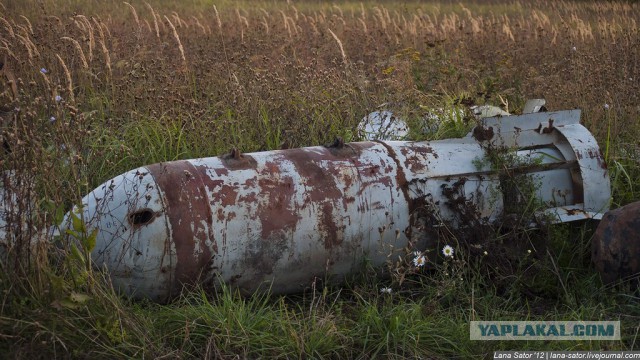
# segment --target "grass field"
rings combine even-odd
[[[546,97],[549,110],[583,109],[582,123],[597,137],[610,169],[614,208],[640,199],[640,4],[632,2],[588,1],[363,1],[180,1],[155,0],[106,3],[98,0],[0,0],[0,117],[5,151],[0,159],[5,179],[12,170],[18,227],[5,236],[0,274],[0,358],[486,358],[496,350],[629,350],[639,348],[640,310],[637,288],[631,280],[605,287],[590,262],[590,242],[596,223],[574,223],[487,237],[488,255],[472,258],[459,235],[454,259],[423,269],[389,268],[391,276],[381,278],[366,267],[343,287],[314,288],[295,296],[256,295],[245,299],[228,288],[215,295],[195,291],[167,305],[133,301],[117,296],[101,272],[92,269],[86,250],[57,246],[54,239],[41,233],[97,185],[129,169],[161,161],[221,155],[234,147],[246,152],[331,143],[337,136],[356,142],[356,125],[367,114],[378,109],[388,109],[415,123],[432,109],[451,109],[462,104],[493,104],[518,114],[528,98]],[[621,320],[622,340],[613,342],[559,341],[470,342],[469,320]],[[445,123],[437,137],[461,136],[474,124],[455,122]]]

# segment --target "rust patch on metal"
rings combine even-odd
[[[312,202],[316,202],[331,201],[334,206],[342,205],[345,212],[348,208],[344,192],[339,189],[347,189],[352,185],[353,180],[349,173],[349,169],[351,169],[351,163],[343,160],[328,148],[324,148],[321,152],[313,151],[290,151],[283,155],[285,159],[289,160],[293,165],[302,178],[302,182],[305,190],[305,197],[303,207]],[[349,148],[350,144],[344,144],[343,149]],[[326,167],[321,166],[322,162]]]
[[[586,155],[583,151],[576,151],[576,157],[579,161],[586,157],[590,159],[595,159],[599,167],[604,170],[608,169],[607,165],[601,150],[597,148],[591,148],[586,151]],[[606,171],[602,174],[605,176],[608,176]]]
[[[338,227],[335,222],[335,218],[333,215],[333,207],[330,203],[325,203],[320,214],[320,222],[319,222],[321,234],[324,241],[324,249],[330,250],[335,247],[340,245],[343,241],[344,226]]]
[[[427,169],[428,160],[429,156],[433,156],[434,158],[438,158],[438,156],[435,152],[432,147],[422,144],[418,144],[414,143],[413,146],[409,146],[401,148],[400,152],[405,156],[405,168],[409,169],[411,172],[418,173],[423,171]]]
[[[209,196],[208,201],[210,209],[214,209],[217,208],[216,214],[216,218],[219,222],[223,222],[225,219],[225,213],[224,208],[235,204],[239,201],[239,190],[236,186],[228,184],[225,180],[226,176],[221,179],[213,179],[206,173],[211,168],[201,165],[195,167],[201,175],[201,180],[208,191],[207,194]],[[217,174],[219,169],[212,169]]]
[[[238,202],[247,203],[256,203],[258,200],[257,195],[255,191],[252,191],[245,195],[244,196],[241,192],[238,197]],[[255,188],[257,181],[255,178],[250,178],[245,181],[243,185],[244,189],[255,189]]]
[[[596,148],[597,149],[589,149],[588,152],[589,158],[594,159],[597,161],[598,165],[601,169],[605,170],[607,169],[607,165],[603,155],[600,149]]]
[[[389,176],[384,175],[384,176],[375,177],[370,180],[366,181],[362,181],[358,190],[356,194],[360,196],[366,191],[368,187],[374,184],[381,184],[388,188],[394,188],[393,179]],[[391,202],[393,203],[395,199],[391,198]]]
[[[227,168],[232,170],[251,169],[256,169],[257,164],[255,159],[249,155],[241,154],[239,150],[233,148],[230,153],[220,156],[221,161]]]
[[[342,192],[340,191],[336,182],[339,172],[335,165],[345,164],[341,162],[332,162],[336,159],[328,150],[323,149],[322,154],[314,151],[304,151],[290,150],[282,156],[291,162],[302,178],[302,182],[305,186],[305,194],[307,195],[304,201],[305,205],[311,202],[316,202],[324,200],[331,200],[336,201],[342,198]],[[328,169],[318,165],[324,160],[329,165]]]
[[[212,194],[216,200],[220,200],[219,201],[220,206],[224,207],[236,204],[238,196],[238,190],[236,186],[230,185],[225,183],[219,188],[215,194]]]
[[[388,188],[394,188],[393,180],[392,176],[396,175],[391,165],[387,164],[381,159],[381,165],[362,164],[358,161],[354,161],[354,165],[358,171],[359,185],[356,191],[356,195],[361,196],[372,185],[382,184]],[[366,210],[363,208],[362,212],[371,210],[370,209],[367,202]],[[394,203],[394,197],[391,197],[391,202]]]
[[[238,201],[244,203],[254,203],[258,201],[257,194],[254,192],[252,192],[247,195],[243,195],[239,196]]]
[[[218,251],[213,234],[213,216],[202,178],[208,177],[187,161],[177,161],[170,164],[156,164],[148,166],[149,171],[162,191],[165,197],[166,215],[171,226],[172,240],[176,250],[177,262],[175,268],[175,280],[172,285],[172,295],[178,294],[184,284],[192,284],[201,276],[201,272],[210,265],[212,258],[211,250],[207,245],[207,240],[212,241],[214,253]]]
[[[637,276],[640,272],[640,202],[635,202],[620,208],[607,212],[603,217],[594,235],[592,242],[592,260],[604,283],[611,283],[632,276]]]
[[[416,201],[413,200],[409,194],[408,183],[407,179],[396,153],[391,146],[381,141],[377,142],[383,146],[384,146],[392,160],[396,163],[396,179],[397,185],[399,189],[402,193],[408,205],[409,209],[409,215],[413,213],[416,207]],[[410,238],[412,230],[411,230],[413,223],[412,217],[410,216],[410,223],[409,230],[405,232],[408,238]]]
[[[227,168],[215,168],[213,169],[217,176],[227,176],[229,172]]]
[[[494,136],[494,131],[493,127],[484,128],[486,127],[479,125],[475,127],[474,127],[472,136],[479,142],[491,140]]]
[[[420,143],[410,143],[413,145],[411,146],[402,147],[400,151],[405,157],[409,157],[410,154],[419,154],[426,158],[426,154],[431,154],[434,158],[438,158],[438,156],[431,146],[427,145],[429,143],[423,142]]]
[[[379,158],[379,165],[368,162],[366,163],[362,162],[360,158],[351,159],[351,165],[356,172],[358,185],[356,189],[354,189],[357,196],[359,197],[373,185],[383,185],[390,189],[396,189],[392,178],[396,176],[396,174],[392,165],[383,158]],[[370,205],[366,199],[362,199],[363,202],[359,203],[357,211],[361,213],[369,211],[372,209],[374,204]],[[384,151],[376,149],[376,152],[387,153],[386,148]],[[392,205],[395,200],[396,199],[392,196],[391,199]],[[345,197],[345,203],[349,203]],[[366,143],[376,145],[372,142]]]
[[[343,187],[345,190],[351,188],[352,184],[353,184],[353,180],[354,180],[352,176],[346,175],[345,175],[343,179],[344,181],[344,187]]]
[[[288,176],[280,177],[273,174],[281,174],[276,163],[268,162],[262,172],[261,177],[258,181],[258,187],[261,197],[268,200],[259,206],[257,217],[260,219],[262,227],[261,234],[263,242],[273,238],[279,238],[283,237],[285,232],[295,230],[298,222],[301,218],[294,203],[295,185],[292,178]]]
[[[209,191],[211,195],[210,202],[209,200],[210,205],[215,205],[223,207],[229,206],[235,204],[238,200],[238,190],[236,186],[228,185],[226,181],[222,179],[212,179],[206,174],[208,167],[204,166],[196,166],[196,169],[201,172],[202,176],[201,178],[203,183]],[[217,169],[214,169],[217,175]]]
[[[573,208],[575,209],[567,209],[567,215],[574,216],[572,215],[584,214],[586,213],[582,210],[578,209]]]

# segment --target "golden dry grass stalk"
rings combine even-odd
[[[33,54],[31,46],[31,42],[26,38],[19,34],[16,34],[16,36],[24,46],[26,48],[29,61],[30,61],[30,63],[33,58]]]
[[[177,43],[183,64],[186,69],[186,59],[184,49],[177,31],[174,25],[171,21],[167,16],[164,16],[164,17],[172,31],[172,33]]]
[[[88,44],[89,62],[90,64],[93,60],[93,52],[95,48],[95,39],[93,26],[87,17],[83,15],[77,15],[77,16],[85,25],[86,33],[88,40]]]
[[[73,83],[71,74],[63,59],[61,58],[59,54],[55,54],[62,68],[66,78],[68,95],[70,103],[74,103],[75,102],[75,98],[73,90]]]
[[[349,63],[348,62],[346,54],[344,50],[342,42],[334,32],[330,29],[328,29],[328,30],[337,43],[338,45],[342,56],[343,62],[345,65]]]
[[[219,29],[222,29],[222,24],[218,10],[216,6],[217,5],[213,5],[214,13],[215,11],[216,21],[217,25]]]
[[[31,23],[29,19],[23,15],[20,15],[20,19],[21,17],[26,23],[28,27],[30,34],[33,35],[33,28]]]
[[[7,31],[12,38],[15,38],[15,35],[13,27],[11,25],[4,17],[0,17],[0,22],[4,25],[7,30]]]
[[[157,39],[158,38],[160,37],[159,25],[158,24],[157,15],[153,8],[149,3],[145,1],[144,3],[145,5],[149,10],[153,19],[154,28]]]
[[[84,69],[88,69],[88,63],[83,50],[79,42],[73,38],[64,36],[61,39],[71,42],[76,50],[81,61],[82,66]]]
[[[128,6],[131,10],[132,14],[138,28],[140,27],[140,23],[139,18],[135,9],[130,3],[126,2],[123,3]]]

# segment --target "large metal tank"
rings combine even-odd
[[[81,213],[89,231],[98,228],[97,244],[92,253],[94,265],[109,270],[114,285],[128,295],[164,301],[180,293],[183,288],[197,283],[213,288],[222,281],[248,294],[267,287],[274,293],[298,292],[309,286],[316,277],[336,283],[360,268],[363,262],[379,267],[410,244],[421,251],[435,242],[418,215],[428,212],[454,226],[463,226],[448,202],[447,191],[453,189],[487,221],[499,221],[523,193],[503,185],[505,173],[526,174],[539,185],[531,195],[537,197],[551,222],[600,217],[608,208],[610,194],[608,172],[595,138],[579,123],[580,110],[486,118],[465,138],[426,142],[392,141],[370,141],[315,147],[244,154],[234,151],[226,156],[158,163],[132,170],[104,183],[84,198]],[[489,154],[496,149],[506,149],[517,158],[510,168],[498,168]]]

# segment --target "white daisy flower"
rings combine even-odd
[[[426,257],[422,255],[419,255],[415,257],[413,261],[414,266],[419,267],[421,267],[425,265],[426,263]]]
[[[380,292],[383,294],[390,294],[392,293],[392,289],[389,287],[384,287],[380,289]]]
[[[443,255],[446,257],[453,257],[454,253],[454,249],[449,245],[446,245],[442,250]]]

